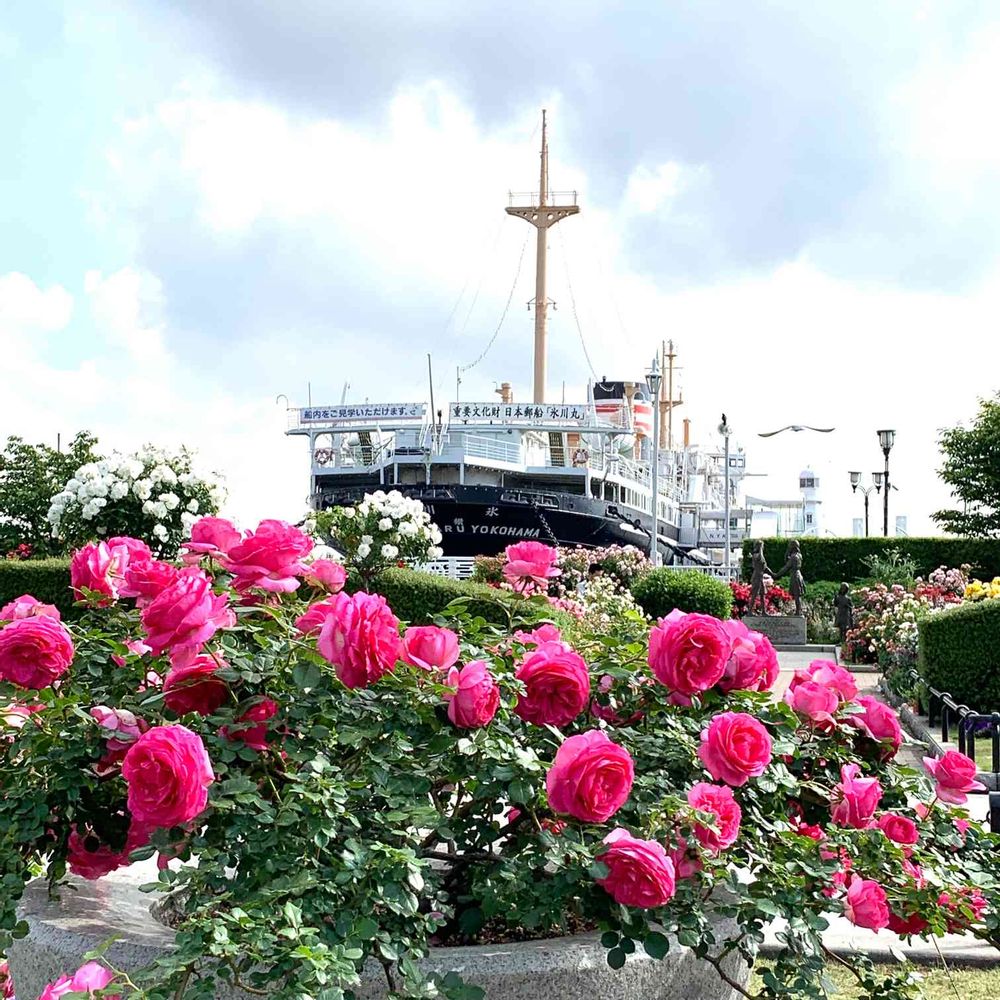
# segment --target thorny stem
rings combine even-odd
[[[271,996],[271,991],[253,987],[243,982],[240,976],[235,964],[231,958],[226,962],[233,974],[233,984],[238,988],[252,995],[259,996]]]
[[[720,960],[709,955],[705,955],[705,960],[715,968],[716,972],[725,983],[740,994],[750,1000],[756,1000],[759,994],[754,994],[749,992],[739,983],[727,974],[723,968]]]
[[[176,1000],[183,1000],[183,997],[191,977],[193,970],[190,966],[185,971],[184,975],[174,995]]]

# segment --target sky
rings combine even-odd
[[[723,411],[746,452],[754,496],[794,498],[800,469],[820,475],[824,529],[846,535],[863,502],[851,493],[847,471],[881,469],[876,429],[894,427],[892,515],[907,515],[910,535],[931,532],[929,514],[949,501],[936,476],[938,430],[968,419],[999,387],[1000,135],[994,126],[1000,81],[1000,7],[965,0],[801,3],[757,0],[481,2],[335,4],[322,0],[135,0],[131,3],[35,0],[0,11],[0,191],[0,434],[53,443],[88,428],[106,449],[188,444],[228,481],[229,513],[248,526],[263,517],[300,518],[309,486],[305,439],[285,436],[286,404],[425,399],[430,352],[437,401],[454,399],[459,366],[461,399],[492,399],[496,383],[510,380],[520,401],[531,397],[533,229],[503,212],[510,192],[537,189],[540,108],[549,109],[552,189],[577,191],[582,210],[550,235],[550,397],[583,400],[590,377],[640,378],[662,340],[673,339],[691,437],[710,446]],[[830,435],[756,436],[790,423],[837,427]]]

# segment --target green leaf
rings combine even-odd
[[[610,949],[616,947],[620,939],[620,934],[615,931],[607,931],[602,934],[600,941],[603,947]]]
[[[669,939],[661,933],[655,931],[648,933],[643,942],[644,949],[653,959],[661,960],[666,956],[669,950]]]
[[[608,965],[613,969],[620,969],[625,965],[627,954],[619,946],[608,951],[607,956]]]
[[[372,940],[378,932],[379,926],[375,920],[369,917],[364,917],[357,924],[355,930],[356,935],[362,940]]]

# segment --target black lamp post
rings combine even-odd
[[[856,492],[860,489],[864,497],[865,523],[865,537],[869,537],[869,497],[871,492],[880,493],[883,477],[883,472],[874,472],[871,474],[873,485],[866,488],[861,485],[862,481],[862,473],[853,471],[849,472],[852,492]]]
[[[889,537],[889,495],[890,489],[889,466],[889,454],[894,444],[895,430],[888,429],[876,431],[885,461],[884,470],[884,514],[883,533],[885,537]]]

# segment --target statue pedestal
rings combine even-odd
[[[762,633],[769,638],[774,645],[806,645],[806,621],[804,616],[776,616],[744,616],[742,620],[748,629]]]

